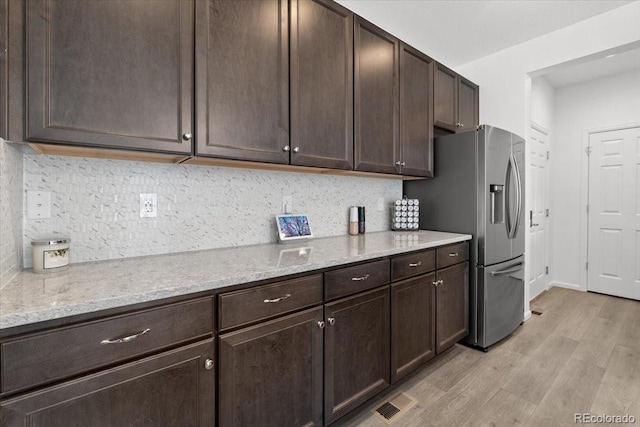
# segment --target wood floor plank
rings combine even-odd
[[[624,319],[619,317],[612,319],[596,316],[592,320],[589,326],[589,332],[580,342],[573,356],[575,359],[592,364],[599,367],[605,368],[608,364],[620,333]]]
[[[640,425],[640,302],[591,293],[553,287],[534,300],[530,306],[543,310],[543,316],[534,316],[505,340],[491,347],[487,354],[458,344],[403,382],[363,406],[360,412],[340,421],[337,425],[366,427],[386,427],[386,423],[372,415],[371,410],[398,391],[403,391],[417,399],[418,403],[392,425],[403,427],[479,426],[524,425],[533,426],[574,425],[573,415],[577,412],[614,415],[634,414],[636,418],[636,425]]]
[[[579,343],[578,341],[556,335],[549,335],[539,347],[529,356],[528,363],[518,369],[504,388],[512,393],[537,405],[541,401],[558,374],[564,367],[571,357]]]
[[[591,412],[595,414],[622,415],[628,413],[635,415],[636,419],[640,420],[640,407],[637,406],[637,402],[640,401],[640,354],[632,349],[618,345],[614,349],[611,359],[607,367],[601,383],[591,408]]]
[[[426,381],[446,392],[456,385],[467,375],[473,374],[485,355],[482,351],[460,346],[456,351],[455,357],[441,364],[427,375],[423,377]]]
[[[633,301],[628,307],[626,316],[618,338],[618,344],[640,353],[640,301]]]
[[[483,427],[520,426],[525,424],[537,406],[506,391],[501,388],[492,398],[481,411],[477,425]]]
[[[527,425],[532,427],[545,426],[574,425],[575,421],[574,417],[576,413],[584,413],[589,412],[606,369],[575,359],[571,359],[564,369],[559,372],[557,377],[529,420]]]
[[[511,372],[523,366],[526,358],[521,354],[507,350],[498,349],[498,350],[484,354],[483,362],[478,366],[473,375],[468,375],[460,381],[438,400],[424,407],[422,417],[426,424],[436,426],[475,426],[478,421],[478,415],[508,379]]]
[[[597,315],[600,311],[607,297],[599,294],[584,292],[583,297],[576,301],[577,306],[558,326],[553,333],[577,340],[581,340],[587,334],[591,322]]]

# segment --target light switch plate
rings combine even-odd
[[[47,219],[51,218],[51,191],[28,190],[26,193],[26,213],[27,219]]]

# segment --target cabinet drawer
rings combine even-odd
[[[323,300],[322,291],[322,275],[318,274],[312,276],[275,283],[245,290],[221,294],[219,300],[220,331],[226,329],[306,307],[316,304],[322,304]]]
[[[394,257],[391,262],[391,280],[395,281],[425,273],[435,270],[436,264],[435,250],[428,250],[407,255]]]
[[[437,248],[436,256],[437,260],[437,268],[439,269],[465,261],[469,260],[469,252],[468,254],[469,247],[468,242],[464,242],[460,243],[439,248]]]
[[[213,334],[213,303],[211,297],[143,311],[41,333],[2,343],[1,352],[2,392],[6,393],[20,390],[69,377],[200,337]]]
[[[332,271],[325,273],[325,295],[327,300],[341,297],[389,283],[390,277],[390,265],[389,260],[382,260]]]

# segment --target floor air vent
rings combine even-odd
[[[416,399],[404,393],[399,393],[373,411],[375,415],[387,424],[391,424],[393,422],[409,409],[417,403]]]
[[[542,311],[536,310],[531,310],[531,312],[534,316],[535,315],[541,316],[543,313]]]

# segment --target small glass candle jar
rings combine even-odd
[[[33,269],[34,273],[47,273],[61,271],[68,268],[69,262],[70,238],[66,237],[51,237],[49,238],[37,239],[32,241]]]

